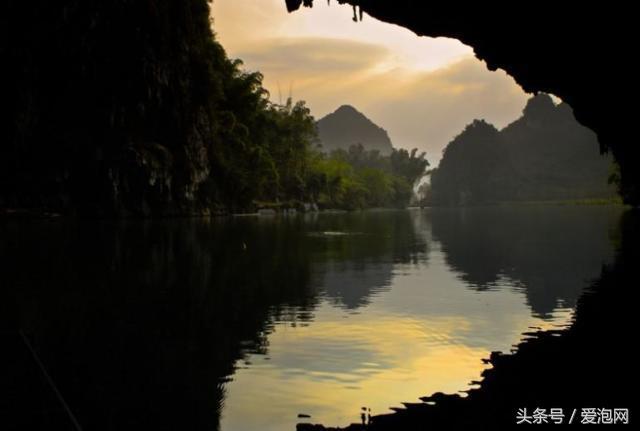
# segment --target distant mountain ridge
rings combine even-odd
[[[393,146],[386,130],[376,124],[352,106],[348,105],[342,105],[334,112],[325,116],[317,122],[318,136],[322,151],[326,152],[330,152],[337,149],[342,149],[346,150],[353,145],[362,144],[365,150],[377,150],[383,155],[388,155],[393,151]]]
[[[610,156],[599,154],[599,145],[595,133],[576,122],[570,107],[565,102],[556,106],[549,95],[539,94],[528,101],[521,117],[501,130],[482,120],[475,120],[445,148],[440,166],[431,173],[431,202],[436,205],[461,206],[506,201],[527,201],[582,199],[607,199],[616,197],[615,187],[608,183],[613,161]]]

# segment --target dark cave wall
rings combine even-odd
[[[460,4],[452,2],[427,2],[415,0],[337,0],[362,9],[365,13],[379,20],[403,26],[421,36],[455,38],[474,48],[477,57],[485,61],[491,70],[504,69],[528,92],[545,92],[557,95],[573,108],[579,122],[597,132],[603,151],[612,151],[621,167],[622,177],[621,192],[626,201],[635,205],[640,204],[640,172],[637,168],[640,156],[631,128],[635,114],[633,104],[637,97],[637,88],[634,84],[636,70],[632,65],[634,46],[631,32],[635,28],[632,5],[619,3],[574,4],[565,2],[544,1],[521,3],[516,6],[495,2],[479,2]],[[287,9],[292,12],[303,5],[311,7],[313,0],[286,0]]]
[[[198,211],[200,206],[197,196],[198,187],[209,174],[207,152],[213,127],[210,110],[215,98],[217,83],[212,81],[208,71],[214,67],[211,52],[214,47],[210,26],[208,1],[202,0],[133,0],[81,1],[7,0],[0,7],[3,36],[0,41],[2,105],[6,108],[0,122],[2,141],[0,148],[0,208],[44,208],[60,211],[145,214]]]

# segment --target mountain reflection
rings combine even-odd
[[[482,369],[479,358],[493,349],[508,347],[531,320],[519,311],[523,292],[533,317],[551,319],[557,309],[572,307],[586,283],[598,275],[602,264],[612,259],[611,238],[621,211],[606,208],[496,208],[465,210],[392,211],[271,218],[111,223],[101,222],[5,224],[1,228],[0,258],[5,266],[3,280],[3,337],[10,350],[2,365],[16,372],[8,385],[16,395],[7,409],[7,428],[32,416],[33,428],[69,429],[64,415],[51,415],[61,408],[41,380],[29,383],[22,377],[39,373],[32,360],[24,361],[25,347],[16,335],[20,329],[27,336],[83,428],[101,430],[144,429],[218,429],[222,420],[235,424],[226,429],[252,428],[241,420],[275,421],[273,429],[295,420],[297,405],[287,404],[305,394],[304,405],[323,413],[340,408],[328,393],[339,387],[376,399],[381,408],[429,392],[387,395],[389,384],[401,390],[403,382],[413,382],[412,391],[422,391],[422,382],[414,377],[421,371],[437,389],[459,389]],[[467,289],[489,295],[483,304]],[[404,351],[410,346],[417,352],[414,356]],[[277,414],[290,418],[278,424]],[[509,296],[495,296],[495,292],[506,291]]]
[[[617,228],[621,212],[618,208],[603,207],[589,208],[559,206],[555,207],[532,206],[505,208],[477,208],[473,210],[441,210],[428,212],[434,240],[440,242],[448,264],[471,288],[481,291],[507,284],[523,290],[534,315],[548,318],[556,308],[573,308],[585,285],[599,276],[603,263],[613,260],[612,235]]]

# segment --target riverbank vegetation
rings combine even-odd
[[[413,194],[413,186],[423,175],[428,164],[424,153],[417,154],[417,148],[410,151],[395,148],[389,156],[382,156],[378,150],[367,151],[361,144],[352,146],[347,151],[340,149],[327,154],[316,152],[312,157],[309,181],[309,189],[312,198],[322,208],[332,208],[351,209],[373,207],[388,207],[403,208],[409,205]]]
[[[386,157],[376,150],[368,150],[361,144],[351,146],[348,150],[340,149],[325,154],[317,145],[317,129],[315,120],[303,101],[294,102],[290,99],[282,105],[269,102],[267,90],[262,87],[262,76],[258,73],[248,73],[241,69],[241,62],[235,60],[232,64],[231,79],[227,85],[228,109],[217,114],[223,127],[219,128],[220,151],[211,150],[212,173],[200,190],[202,199],[212,204],[223,202],[233,210],[245,210],[260,207],[278,208],[312,206],[350,210],[374,207],[407,207],[413,195],[413,184],[422,177],[428,164],[425,153],[418,154],[417,150],[394,149]]]
[[[352,145],[348,150],[339,149],[326,153],[318,144],[318,128],[314,118],[304,102],[288,99],[285,104],[275,104],[269,100],[269,93],[262,85],[262,74],[243,71],[241,60],[229,62],[230,72],[224,85],[225,102],[223,111],[215,113],[221,125],[217,139],[225,144],[211,150],[212,173],[200,190],[203,199],[211,204],[221,202],[234,211],[245,211],[261,207],[274,208],[300,207],[308,206],[351,210],[375,207],[389,207],[402,208],[408,206],[413,195],[413,184],[423,176],[428,163],[425,152],[419,154],[417,150],[392,149],[390,155],[383,155],[377,150],[367,150],[363,144]]]

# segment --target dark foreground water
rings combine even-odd
[[[359,420],[360,407],[368,406],[374,415],[436,391],[453,393],[467,389],[485,367],[482,361],[493,350],[509,351],[531,327],[544,329],[566,326],[582,290],[601,274],[602,265],[613,261],[622,209],[609,207],[532,207],[445,210],[441,209],[303,215],[284,218],[244,217],[222,220],[174,220],[157,222],[26,222],[1,225],[3,343],[7,349],[2,362],[4,386],[11,388],[0,406],[8,429],[27,420],[34,429],[75,429],[61,398],[82,429],[109,430],[135,429],[252,430],[293,430],[300,420],[341,426]]]

